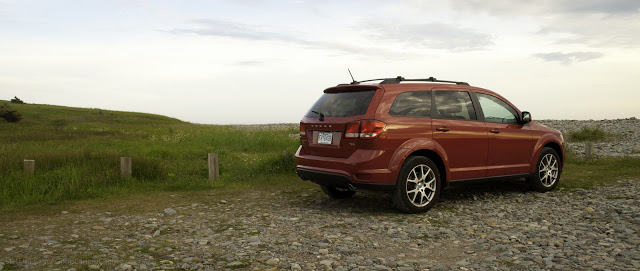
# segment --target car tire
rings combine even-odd
[[[411,156],[404,163],[400,171],[393,195],[393,201],[396,207],[403,212],[410,213],[418,213],[428,211],[438,200],[441,189],[441,181],[439,171],[435,163],[426,157],[418,156]]]
[[[357,192],[353,190],[348,188],[334,187],[330,186],[320,185],[321,188],[324,193],[329,196],[333,198],[343,199],[352,197],[352,196]]]
[[[544,192],[553,190],[559,183],[561,171],[560,168],[560,161],[559,156],[555,150],[545,146],[541,151],[536,164],[536,170],[527,180],[530,188],[535,191]]]

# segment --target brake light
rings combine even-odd
[[[301,122],[300,123],[299,135],[301,136],[304,136],[305,134],[305,127],[303,123]]]
[[[372,139],[377,137],[384,131],[386,127],[386,123],[380,121],[374,120],[364,120],[360,121],[351,122],[346,125],[345,138],[359,138]]]

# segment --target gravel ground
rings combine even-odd
[[[393,207],[388,195],[373,193],[359,193],[349,200],[333,200],[321,194],[317,188],[308,185],[275,192],[256,191],[223,196],[210,191],[196,198],[181,194],[158,196],[159,203],[147,203],[143,209],[136,202],[99,204],[88,209],[74,208],[51,215],[34,215],[0,224],[0,269],[119,270],[199,269],[210,270],[238,269],[259,270],[510,270],[640,270],[640,198],[637,193],[640,188],[638,180],[620,181],[617,185],[589,190],[557,191],[546,193],[528,192],[524,182],[516,181],[458,185],[445,189],[439,204],[426,214],[410,215],[398,213]]]
[[[623,180],[612,186],[587,190],[557,191],[546,193],[529,192],[522,180],[456,185],[444,190],[439,203],[426,214],[408,215],[397,212],[392,205],[389,195],[363,192],[348,200],[333,200],[321,193],[317,187],[304,183],[299,187],[261,188],[223,193],[219,191],[152,195],[135,200],[90,201],[89,207],[80,202],[51,207],[54,211],[36,211],[22,215],[0,214],[0,270],[132,270],[190,269],[205,270],[467,270],[640,270],[640,180]],[[583,126],[600,127],[621,135],[616,141],[596,144],[596,151],[603,155],[634,155],[638,150],[640,127],[638,120],[618,120],[614,121],[539,121],[547,125],[569,131],[579,129]],[[261,126],[245,126],[246,129],[262,129]],[[297,125],[283,124],[285,128]]]

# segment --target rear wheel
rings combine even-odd
[[[395,189],[393,196],[393,201],[397,208],[403,212],[412,213],[427,212],[435,203],[439,197],[441,186],[440,174],[436,165],[428,158],[420,156],[413,156],[406,160],[399,174]]]
[[[348,188],[334,187],[330,186],[320,185],[321,188],[324,193],[333,198],[337,198],[341,199],[348,198],[352,197],[356,192],[353,190]]]
[[[560,177],[560,162],[559,157],[556,151],[551,148],[546,147],[541,150],[536,166],[536,171],[531,177],[527,178],[530,188],[537,191],[544,192],[553,190],[557,185],[559,181]]]

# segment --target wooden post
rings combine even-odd
[[[585,159],[593,159],[595,155],[595,153],[594,142],[585,142]]]
[[[25,159],[24,162],[24,172],[28,174],[29,175],[33,175],[35,171],[35,160],[29,160]]]
[[[124,178],[130,178],[132,175],[132,161],[131,157],[121,157],[121,176]]]
[[[219,175],[219,163],[218,156],[217,154],[209,153],[208,156],[208,164],[209,176],[209,180],[214,180],[218,179]]]

